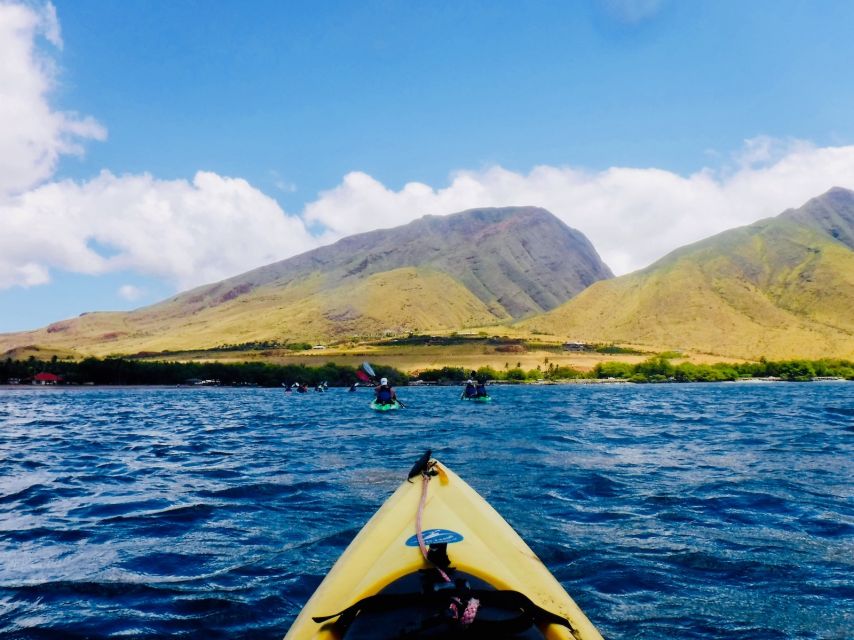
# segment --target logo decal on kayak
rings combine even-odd
[[[461,534],[454,531],[443,529],[429,529],[422,532],[423,539],[426,545],[439,544],[448,544],[462,541],[464,538]],[[414,535],[405,541],[406,546],[414,547],[418,546],[417,536]]]

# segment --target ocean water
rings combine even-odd
[[[215,638],[280,638],[336,558],[427,447],[479,491],[511,523],[608,638],[854,638],[854,383],[798,384],[630,385],[493,387],[495,403],[484,405],[460,402],[453,388],[403,388],[404,411],[379,414],[369,410],[367,392],[290,395],[274,389],[46,389],[0,389],[0,638],[150,638],[172,636]]]

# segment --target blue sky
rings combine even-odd
[[[854,2],[608,2],[127,2],[56,0],[53,4],[27,3],[35,25],[4,47],[35,46],[35,63],[22,62],[16,76],[44,76],[47,88],[33,92],[28,83],[0,82],[0,93],[20,91],[33,105],[0,123],[0,151],[15,158],[17,118],[64,114],[69,124],[42,143],[55,160],[46,168],[22,157],[21,179],[0,190],[0,265],[13,275],[0,280],[0,332],[33,328],[89,310],[127,309],[151,303],[184,288],[231,275],[357,231],[402,224],[425,213],[450,213],[470,206],[530,204],[545,206],[588,236],[617,273],[639,268],[685,242],[795,206],[835,184],[854,188],[854,86],[849,80],[854,62]],[[50,229],[34,229],[49,219]]]

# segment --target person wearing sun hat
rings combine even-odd
[[[388,378],[382,377],[379,385],[375,387],[376,401],[377,404],[393,404],[397,399],[395,391],[388,383]]]

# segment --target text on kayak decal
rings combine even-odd
[[[422,532],[425,545],[440,544],[448,544],[462,541],[464,538],[461,534],[454,531],[443,529],[429,529]],[[405,541],[406,546],[415,547],[419,546],[417,536],[414,535]]]

